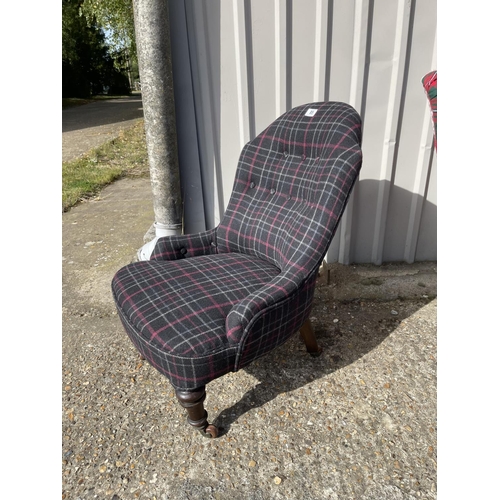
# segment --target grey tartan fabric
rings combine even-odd
[[[120,306],[118,310],[132,341],[145,358],[172,381],[174,386],[188,388],[191,381],[196,388],[229,371],[233,370],[237,352],[237,346],[229,342],[226,333],[225,321],[230,310],[250,293],[257,291],[279,274],[279,270],[273,265],[258,258],[242,254],[231,253],[187,258],[172,261],[154,260],[135,263],[118,271],[114,286],[115,297]]]
[[[198,234],[160,238],[149,261],[134,263],[122,268],[113,279],[112,288],[119,315],[130,338],[141,353],[178,389],[195,389],[228,372],[240,369],[281,344],[299,330],[311,311],[317,271],[332,239],[361,167],[361,120],[356,111],[347,104],[335,102],[319,102],[296,107],[283,115],[242,149],[232,193],[226,212],[218,227]]]
[[[203,233],[178,236],[174,238],[163,238],[159,239],[155,247],[151,256],[151,260],[173,260],[188,257],[192,257],[211,254],[215,253],[216,241],[216,229],[212,229]]]

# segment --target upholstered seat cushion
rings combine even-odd
[[[237,347],[227,340],[225,320],[232,307],[253,292],[261,288],[281,272],[277,267],[254,256],[235,253],[225,253],[168,261],[156,260],[137,262],[124,267],[116,274],[112,284],[113,293],[119,314],[129,336],[138,349],[157,369],[168,377],[177,388],[190,387],[195,380],[197,386],[234,369]]]

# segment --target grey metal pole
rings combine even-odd
[[[174,95],[171,56],[168,0],[133,0],[135,30],[144,115],[147,148],[152,188],[155,219],[155,238],[141,249],[138,254],[139,260],[148,260],[158,237],[182,233],[182,217],[183,213],[178,158]]]

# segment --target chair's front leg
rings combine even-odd
[[[218,436],[218,429],[213,425],[208,423],[208,415],[204,407],[204,401],[206,397],[206,393],[205,386],[196,390],[192,391],[176,390],[176,396],[181,406],[187,410],[188,416],[188,423],[201,432],[204,437],[214,438]]]
[[[309,319],[307,319],[303,324],[300,330],[300,335],[304,342],[306,346],[307,352],[314,357],[318,357],[322,353],[323,349],[318,345],[315,334]]]

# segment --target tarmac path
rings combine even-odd
[[[131,126],[138,120],[143,118],[142,98],[140,93],[134,93],[130,96],[114,99],[104,100],[80,106],[69,108],[62,111],[62,162],[68,161],[76,158],[90,150],[118,136],[119,132]]]

